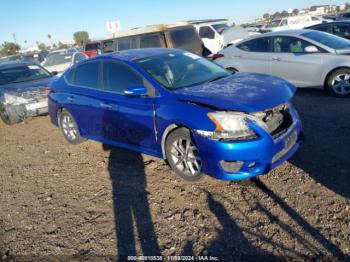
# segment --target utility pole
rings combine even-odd
[[[16,34],[14,33],[12,34],[15,45],[16,43],[17,45],[16,38]]]

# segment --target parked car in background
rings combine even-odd
[[[44,67],[50,72],[54,74],[59,76],[60,75],[68,68],[74,64],[87,58],[88,58],[88,56],[81,52],[71,52],[73,53],[69,53],[57,54],[49,56],[42,65]]]
[[[31,62],[20,61],[0,63],[0,117],[5,124],[12,124],[20,122],[30,116],[34,116],[44,114],[48,112],[47,98],[50,81],[54,78],[53,75],[39,65]]]
[[[336,20],[346,20],[350,19],[350,12],[341,12],[343,13],[338,13],[336,16]]]
[[[327,33],[313,30],[289,30],[285,31],[264,34],[259,36],[256,36],[220,51],[214,58],[215,62],[232,71],[251,72],[265,73],[274,75],[285,79],[293,83],[299,87],[324,87],[328,90],[335,96],[344,97],[350,95],[350,41]]]
[[[45,51],[40,51],[38,52],[33,52],[18,54],[10,56],[8,56],[2,59],[2,61],[26,61],[33,62],[39,64],[44,60],[47,54]]]
[[[293,29],[302,29],[306,27],[314,25],[323,23],[323,19],[322,18],[309,15],[302,15],[298,16],[294,16],[283,18],[273,20],[268,24],[260,30],[262,33],[278,31]]]
[[[140,152],[168,160],[169,164],[178,175],[189,181],[194,181],[203,177],[204,173],[220,179],[231,180],[246,179],[265,174],[272,168],[279,166],[296,152],[302,141],[302,127],[297,113],[290,101],[295,92],[295,86],[281,79],[266,75],[239,73],[233,75],[225,69],[198,55],[177,49],[149,48],[124,51],[104,55],[89,59],[71,67],[59,78],[51,84],[52,91],[49,96],[49,113],[53,124],[58,125],[67,141],[74,144],[90,139]]]
[[[199,36],[202,40],[205,47],[210,50],[211,53],[215,53],[219,51],[225,46],[224,42],[224,38],[222,35],[225,30],[229,28],[228,21],[227,19],[208,19],[206,20],[194,20],[186,21],[193,25],[197,31],[199,35]]]
[[[93,41],[93,42],[86,43],[84,49],[84,53],[89,57],[93,57],[98,55],[101,54],[101,42],[97,41]]]
[[[305,28],[305,29],[309,29],[321,31],[336,35],[343,38],[350,40],[350,20],[345,20],[341,21],[335,21],[333,22],[320,24]]]
[[[102,53],[106,53],[131,49],[146,48],[179,48],[201,55],[203,54],[202,42],[193,26],[185,21],[173,24],[165,24],[155,25],[138,28],[123,32],[116,33],[113,38],[101,41],[102,45]]]

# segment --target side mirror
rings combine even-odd
[[[59,75],[58,74],[58,72],[56,71],[52,71],[51,74],[55,76]]]
[[[127,87],[124,91],[124,95],[132,97],[138,97],[142,96],[147,95],[148,91],[147,91],[146,87],[142,86],[129,86],[131,87]]]
[[[319,51],[319,50],[316,46],[310,45],[312,46],[308,46],[303,50],[307,53],[318,53]]]

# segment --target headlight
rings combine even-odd
[[[211,121],[215,124],[216,128],[214,132],[202,131],[197,131],[200,135],[208,137],[215,140],[230,141],[234,141],[249,140],[254,139],[258,137],[256,133],[247,125],[249,120],[256,122],[260,126],[265,129],[264,123],[253,116],[248,114],[237,112],[216,112],[214,113],[209,113],[208,116]]]
[[[16,105],[26,103],[28,103],[28,100],[22,97],[14,95],[9,93],[5,93],[4,95],[4,99],[6,104],[12,104]]]

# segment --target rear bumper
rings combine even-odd
[[[202,168],[203,172],[218,179],[234,181],[248,179],[268,173],[271,169],[275,168],[283,163],[293,156],[303,142],[304,138],[302,130],[302,126],[298,115],[294,109],[291,113],[293,120],[293,124],[283,135],[275,139],[265,131],[257,127],[255,131],[259,134],[259,138],[251,141],[233,142],[225,142],[215,141],[209,138],[204,137],[194,132],[193,137],[196,143],[202,162]],[[242,164],[238,172],[232,173],[226,172],[220,161],[233,162],[241,162]],[[293,139],[292,144],[289,143]]]

